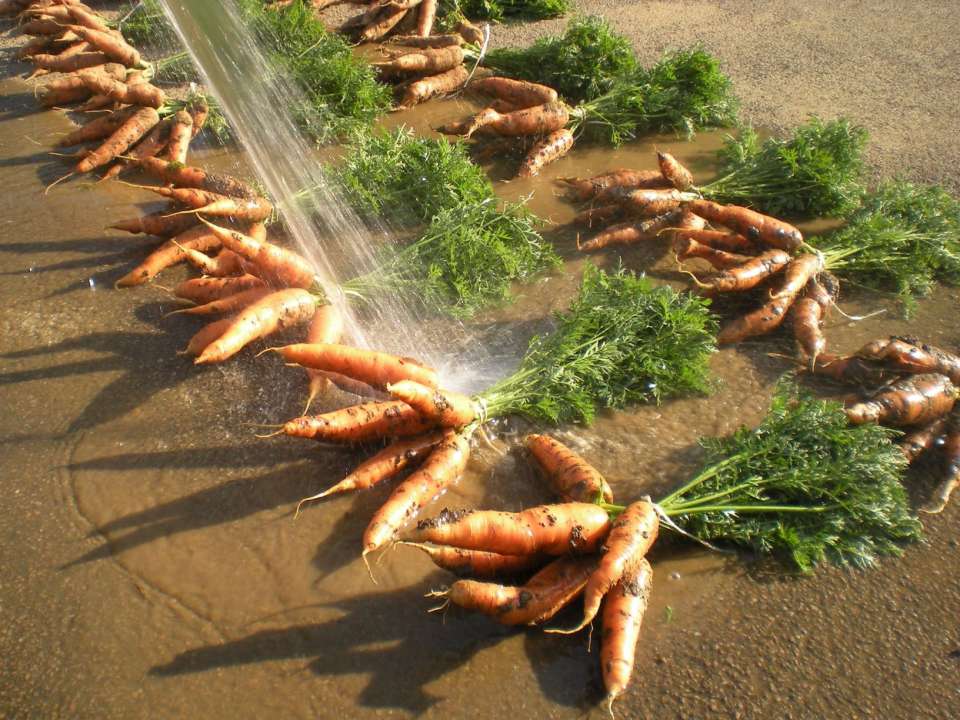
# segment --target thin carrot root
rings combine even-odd
[[[275,437],[284,433],[283,427],[282,428],[272,433],[263,435],[261,434],[255,434],[255,437],[262,439],[267,439]]]
[[[361,558],[364,563],[369,576],[371,580],[374,584],[379,584],[374,576],[368,559],[369,549],[365,549],[362,553]]]
[[[52,188],[62,182],[68,179],[74,175],[74,172],[71,172],[66,175],[56,180],[47,186],[45,188],[43,194],[47,195]]]

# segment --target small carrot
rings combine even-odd
[[[206,277],[189,279],[178,284],[174,289],[174,295],[185,300],[191,301],[198,305],[202,305],[253,288],[261,288],[266,285],[261,279],[252,275],[247,274],[242,276],[232,277]]]
[[[946,376],[938,374],[921,374],[908,377],[894,383],[865,402],[858,403],[846,408],[846,414],[852,425],[874,422],[898,426],[925,424],[950,412],[957,396],[957,389]]]
[[[190,142],[192,138],[193,120],[192,116],[184,110],[180,110],[174,116],[174,120],[170,130],[168,144],[164,158],[181,165],[186,163]]]
[[[41,88],[37,94],[37,100],[41,106],[50,108],[62,106],[88,99],[93,94],[85,85],[81,87],[70,87],[59,89],[55,89]]]
[[[673,244],[678,261],[683,261],[693,258],[699,258],[707,261],[716,269],[722,270],[742,265],[750,260],[750,256],[725,251],[697,241],[689,237],[684,238]]]
[[[83,143],[107,138],[119,129],[133,115],[137,108],[133,107],[128,107],[96,118],[68,133],[55,143],[55,147],[62,148],[74,146]]]
[[[811,297],[802,297],[795,302],[790,312],[794,336],[803,355],[810,363],[814,363],[817,357],[823,353],[826,348],[826,340],[820,325],[823,313],[823,309],[819,303]]]
[[[373,63],[374,67],[384,74],[411,74],[415,73],[432,75],[449,70],[463,63],[464,57],[463,50],[458,46],[448,46],[440,48],[428,48],[405,54],[388,61]]]
[[[139,52],[122,38],[116,34],[78,25],[68,25],[66,28],[98,49],[115,61],[130,67],[136,67],[142,64]]]
[[[251,304],[274,292],[272,288],[262,287],[255,287],[250,289],[235,293],[202,305],[198,305],[182,309],[169,313],[169,315],[179,314],[198,315],[224,314],[237,312]]]
[[[245,262],[239,255],[228,250],[223,250],[213,257],[191,248],[184,248],[186,259],[203,274],[212,277],[225,277],[242,274],[245,270]]]
[[[602,475],[585,460],[577,454],[555,439],[545,435],[533,434],[527,436],[525,444],[537,464],[547,477],[553,490],[565,501],[574,502],[594,502],[599,498],[608,503],[612,502],[613,496],[611,488]]]
[[[554,179],[556,182],[565,186],[574,200],[583,201],[596,197],[608,189],[619,188],[648,188],[652,189],[669,187],[669,183],[659,170],[650,170],[638,171],[627,169],[617,169],[589,178],[566,177]]]
[[[684,228],[676,231],[676,236],[680,239],[690,239],[700,243],[705,244],[720,250],[734,252],[746,252],[753,253],[756,249],[754,245],[743,236],[737,233],[712,230]]]
[[[758,285],[772,275],[778,272],[789,263],[791,259],[790,255],[780,249],[771,249],[739,266],[725,270],[715,275],[706,283],[697,284],[719,292],[732,292],[748,290]]]
[[[611,198],[620,204],[630,213],[648,217],[657,216],[675,209],[679,207],[680,203],[696,197],[697,196],[672,188],[667,189],[621,189],[617,192],[611,194]]]
[[[909,464],[912,463],[922,454],[934,446],[938,439],[942,437],[946,427],[947,419],[941,417],[904,435],[900,443],[900,447]]]
[[[189,112],[192,120],[191,133],[191,139],[196,138],[198,134],[202,131],[209,116],[210,109],[206,101],[201,99],[193,102],[189,108]]]
[[[585,242],[577,244],[578,250],[588,252],[619,244],[630,244],[641,241],[656,239],[661,231],[678,223],[682,215],[682,211],[678,209],[663,214],[657,217],[641,221],[630,221],[611,226],[607,228]]]
[[[260,241],[237,231],[231,230],[203,221],[222,242],[223,246],[237,253],[257,266],[259,275],[270,284],[280,287],[292,287],[309,288],[315,283],[315,273],[308,261],[297,253],[265,241]]]
[[[685,167],[672,155],[668,153],[658,151],[657,154],[658,163],[661,173],[670,183],[675,188],[682,191],[686,191],[693,187],[694,180],[691,172]]]
[[[342,311],[334,304],[325,304],[318,306],[310,322],[305,341],[310,344],[332,344],[339,343],[343,333],[344,325]],[[315,398],[326,385],[333,381],[322,371],[311,369],[306,370],[309,379],[308,396],[304,410],[305,414]]]
[[[612,204],[593,207],[579,213],[573,219],[573,223],[586,225],[589,227],[613,220],[625,214],[623,208],[617,204]]]
[[[464,44],[464,38],[458,34],[440,34],[436,35],[422,36],[408,35],[395,35],[388,41],[393,45],[399,45],[420,48],[437,48]]]
[[[359,465],[341,481],[324,491],[301,500],[297,506],[298,514],[303,504],[333,495],[360,490],[366,490],[393,478],[415,462],[421,459],[443,441],[445,436],[443,431],[437,430],[411,438],[397,439]]]
[[[289,345],[273,349],[281,353],[286,361],[306,367],[339,373],[366,383],[374,387],[384,389],[390,384],[405,380],[412,380],[428,387],[437,387],[438,382],[436,373],[433,369],[426,367],[411,359],[377,351],[368,350],[336,344],[304,344]]]
[[[652,568],[647,560],[642,560],[636,569],[626,574],[607,596],[604,605],[602,619],[603,630],[601,642],[601,662],[604,685],[607,691],[608,709],[612,716],[612,706],[615,699],[624,692],[629,683],[634,666],[636,649],[643,617],[647,607],[652,586]]]
[[[410,533],[409,540],[516,555],[542,553],[550,555],[585,554],[596,551],[610,529],[610,520],[606,511],[597,504],[575,502],[537,506],[517,513],[497,511],[445,510],[437,517],[419,522],[415,530]]]
[[[185,250],[202,252],[216,249],[220,247],[220,240],[204,226],[194,226],[162,244],[143,261],[126,275],[115,282],[115,287],[129,287],[145,283],[154,277],[164,269],[180,262],[186,258]]]
[[[750,241],[759,242],[789,252],[797,250],[803,244],[803,237],[799,230],[790,224],[747,208],[733,205],[722,205],[711,201],[698,199],[689,202],[688,209],[711,222],[722,225],[744,236]]]
[[[319,415],[295,418],[284,424],[282,431],[286,435],[327,442],[357,444],[389,437],[405,437],[418,435],[435,428],[405,403],[397,401],[385,401],[359,404]]]
[[[243,199],[224,196],[218,198],[200,207],[195,207],[173,214],[193,213],[209,215],[219,217],[228,217],[244,221],[255,222],[266,220],[273,212],[273,205],[264,198]]]
[[[178,354],[190,355],[194,357],[200,355],[207,346],[221,336],[234,320],[234,316],[229,316],[206,324],[191,337],[185,349]]]
[[[381,548],[396,537],[399,531],[415,517],[423,507],[434,500],[458,480],[466,467],[470,454],[469,436],[447,430],[441,443],[434,448],[423,464],[396,488],[381,508],[375,513],[363,535],[363,556]]]
[[[437,0],[423,0],[420,4],[417,20],[417,27],[416,34],[422,37],[430,36],[432,30],[437,10]]]
[[[925,344],[914,338],[893,336],[882,341],[873,341],[856,352],[857,356],[879,363],[893,370],[912,373],[924,373],[933,372],[947,375],[955,384],[960,382],[960,357],[936,347]]]
[[[170,130],[173,124],[173,116],[168,116],[155,125],[150,132],[125,155],[103,176],[104,181],[118,175],[129,167],[130,163],[140,163],[146,160],[151,160],[165,148],[168,142]]]
[[[428,387],[411,380],[403,380],[396,383],[387,384],[386,390],[396,399],[405,402],[422,415],[442,427],[456,428],[465,426],[474,421],[478,415],[477,403],[470,397],[451,391]]]
[[[459,65],[449,70],[423,78],[409,84],[406,88],[397,109],[406,109],[435,97],[452,93],[463,87],[469,77],[469,73],[463,65]]]
[[[144,157],[138,161],[138,166],[148,174],[166,183],[180,187],[197,188],[222,195],[246,199],[252,199],[258,196],[256,191],[246,183],[231,176],[208,172],[202,168],[189,166],[154,157]]]
[[[557,91],[545,85],[536,83],[495,76],[473,80],[470,86],[471,90],[504,100],[517,108],[523,108],[546,104],[558,101]]]
[[[146,215],[116,222],[107,227],[135,234],[140,233],[165,237],[171,237],[179,234],[197,225],[196,217],[190,216],[178,216],[172,217],[164,210]]]
[[[555,161],[569,152],[574,143],[574,135],[568,128],[562,128],[551,133],[535,143],[523,160],[518,171],[517,177],[532,177],[538,175],[544,166]]]
[[[545,562],[542,555],[511,555],[443,546],[437,546],[402,541],[401,544],[414,547],[426,553],[436,566],[462,577],[487,578],[513,574],[535,567]]]
[[[141,107],[136,110],[117,130],[113,132],[105,142],[76,165],[75,172],[81,174],[89,172],[109,162],[124,152],[160,121],[157,111],[150,107]]]
[[[90,11],[80,4],[74,4],[65,5],[69,15],[75,24],[110,34],[118,35],[117,31],[110,28],[102,18]]]
[[[944,445],[945,466],[944,471],[945,476],[935,491],[930,501],[921,507],[921,511],[932,514],[937,514],[943,511],[948,503],[951,495],[960,483],[960,414],[956,408],[950,414],[946,422],[946,433]]]

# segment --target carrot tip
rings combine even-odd
[[[585,622],[573,628],[545,628],[543,632],[554,634],[563,634],[567,635],[576,633],[583,629],[588,623]]]
[[[257,358],[264,354],[268,352],[274,351],[279,352],[282,350],[282,346],[272,346],[267,348],[266,348],[255,355],[255,358]]]
[[[43,194],[47,195],[52,188],[58,184],[66,180],[71,177],[76,173],[71,172],[66,175],[56,180],[45,188]]]
[[[279,435],[284,433],[284,430],[282,428],[278,430],[268,434],[255,434],[254,437],[261,439],[268,439]]]
[[[361,557],[366,567],[366,569],[371,580],[374,584],[378,584],[378,583],[374,576],[367,555],[372,551],[368,548],[363,551]]]

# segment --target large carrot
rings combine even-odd
[[[530,177],[538,175],[542,168],[567,154],[574,144],[574,135],[568,128],[562,128],[551,133],[534,144],[524,159],[518,171],[517,177]]]
[[[739,266],[725,270],[715,275],[706,283],[697,283],[702,286],[718,292],[734,292],[752,289],[787,265],[791,260],[791,256],[784,251],[777,249],[771,249]]]
[[[212,277],[192,278],[179,283],[174,289],[173,294],[182,299],[201,305],[253,288],[260,288],[265,286],[264,280],[249,274],[233,277]]]
[[[402,542],[401,544],[414,547],[426,553],[437,566],[462,577],[490,578],[517,573],[537,566],[543,563],[543,557],[538,555],[508,555],[477,550],[468,550],[454,547],[429,545],[418,543]]]
[[[136,67],[142,64],[139,52],[121,37],[116,34],[78,25],[68,25],[67,28],[79,37],[83,39],[115,61],[130,67]]]
[[[70,89],[86,88],[85,81],[85,77],[98,74],[103,75],[112,79],[123,79],[126,70],[122,65],[115,63],[109,63],[100,67],[88,69],[80,73],[72,73],[60,76],[43,84],[38,91],[56,91]]]
[[[432,30],[437,10],[437,0],[423,0],[420,4],[417,22],[417,26],[416,35],[424,37],[429,36]]]
[[[435,518],[421,521],[408,539],[458,547],[517,555],[535,554],[562,555],[570,553],[587,554],[597,549],[609,531],[611,521],[606,511],[597,504],[574,502],[533,507],[517,513],[497,511],[446,510]]]
[[[578,250],[588,252],[619,244],[630,244],[645,240],[653,240],[657,238],[660,232],[675,225],[681,221],[683,210],[676,209],[663,214],[657,217],[641,221],[630,221],[610,226],[585,242],[577,244]]]
[[[652,585],[652,568],[644,558],[636,569],[626,574],[607,596],[604,605],[602,619],[601,662],[604,685],[607,691],[608,708],[611,714],[613,702],[628,686],[633,670],[637,643],[643,616],[647,607]]]
[[[795,258],[785,267],[783,284],[770,296],[775,299],[780,297],[797,294],[812,279],[824,268],[823,257],[819,254],[806,254]]]
[[[405,54],[388,61],[372,63],[383,74],[412,74],[416,73],[432,75],[449,70],[463,63],[464,57],[463,50],[458,46],[447,46],[449,47],[423,49],[416,52]]]
[[[803,237],[799,230],[790,224],[747,208],[733,205],[722,205],[711,201],[699,199],[689,203],[688,208],[693,212],[711,222],[722,225],[744,236],[749,240],[762,243],[789,252],[797,250],[803,244]]]
[[[317,299],[306,290],[294,288],[277,291],[249,305],[239,312],[233,324],[215,341],[209,345],[195,361],[196,365],[222,362],[231,357],[252,341],[266,337],[280,330],[307,322],[313,315],[317,306]]]
[[[823,314],[823,308],[813,297],[805,296],[796,301],[790,311],[794,336],[803,355],[810,363],[814,363],[817,357],[823,353],[826,348],[826,340],[820,325]]]
[[[602,475],[585,460],[577,454],[555,439],[545,435],[532,434],[527,436],[525,444],[538,465],[547,477],[553,490],[565,501],[576,502],[595,502],[598,498],[610,504],[613,498],[612,490]]]
[[[197,225],[196,217],[192,216],[171,216],[165,211],[159,211],[144,216],[118,221],[107,227],[122,230],[134,234],[140,233],[165,237],[171,237],[179,234]]]
[[[433,425],[404,403],[397,401],[385,401],[360,404],[315,416],[304,416],[293,419],[284,424],[282,431],[286,435],[327,442],[355,444],[391,437],[410,437],[434,429]]]
[[[661,172],[674,188],[683,191],[689,190],[694,184],[692,173],[677,160],[674,156],[669,153],[657,151],[658,164]]]
[[[469,138],[480,129],[501,136],[513,137],[549,134],[564,128],[569,120],[569,108],[564,102],[553,102],[505,113],[501,113],[489,107],[474,116],[465,135]]]
[[[410,83],[406,88],[397,109],[406,109],[435,97],[451,93],[462,88],[469,76],[467,69],[462,64],[439,74],[426,77]]]
[[[138,166],[148,174],[162,181],[179,187],[196,188],[227,196],[248,199],[257,198],[257,192],[245,182],[231,176],[209,172],[201,168],[189,166],[154,157],[146,157],[138,161]]]
[[[237,231],[230,230],[204,221],[207,226],[215,233],[225,247],[247,259],[258,268],[258,274],[270,284],[281,287],[292,287],[309,288],[315,283],[315,272],[307,260],[296,253],[265,241],[260,241]]]
[[[390,384],[406,380],[412,380],[428,387],[437,387],[438,379],[435,371],[420,364],[415,360],[377,351],[368,350],[337,344],[304,344],[288,345],[274,349],[282,354],[285,360],[305,367],[339,373],[366,383],[374,387],[384,389]]]
[[[187,261],[199,270],[204,275],[215,277],[226,277],[245,273],[246,260],[229,250],[223,250],[213,257],[191,248],[185,248],[184,251]]]
[[[895,336],[883,340],[870,343],[857,351],[856,356],[879,363],[893,370],[912,373],[925,373],[934,372],[946,375],[956,384],[960,383],[960,357],[936,347],[921,342],[915,338],[899,337]]]
[[[116,281],[115,287],[130,287],[147,282],[164,269],[184,260],[186,249],[201,252],[214,250],[220,247],[220,240],[205,227],[201,225],[189,229],[162,244],[143,261],[126,275]]]
[[[518,108],[532,107],[558,101],[557,91],[547,86],[536,83],[495,76],[473,80],[470,86],[471,90],[496,97],[505,101]]]
[[[675,236],[679,239],[690,239],[700,243],[705,244],[720,250],[732,252],[744,252],[753,253],[756,249],[754,244],[741,235],[737,233],[703,229],[684,228],[675,231]]]
[[[161,89],[147,82],[129,84],[116,80],[111,79],[99,74],[91,74],[87,71],[81,71],[85,86],[93,94],[104,95],[122,103],[154,108],[161,108],[166,101],[166,95]]]
[[[109,27],[103,19],[92,12],[87,8],[78,3],[66,5],[67,12],[77,26],[78,25],[122,37],[117,31]]]
[[[80,161],[75,168],[76,173],[81,174],[89,172],[109,162],[123,153],[160,121],[157,111],[150,107],[141,107],[136,110],[103,144]]]
[[[206,205],[220,200],[225,197],[202,189],[161,186],[129,184],[133,187],[150,191],[167,198],[177,203],[196,209],[202,208]]]
[[[258,222],[268,219],[273,211],[272,203],[261,197],[249,199],[244,199],[225,196],[220,197],[200,207],[194,207],[180,213],[195,213],[209,215],[217,217],[227,217],[252,222]]]
[[[667,188],[670,184],[659,170],[647,170],[639,171],[627,169],[617,169],[589,178],[566,177],[554,179],[558,183],[564,185],[570,192],[572,199],[583,201],[596,197],[608,189],[617,188]]]
[[[908,377],[892,384],[886,389],[878,393],[868,401],[855,404],[845,409],[847,416],[851,423],[856,424],[875,422],[898,426],[925,424],[950,412],[953,407],[957,394],[957,389],[946,376],[938,374],[921,374]]]
[[[393,45],[399,45],[418,48],[433,48],[446,47],[456,45],[463,45],[465,39],[459,34],[453,33],[424,36],[408,35],[395,35],[390,38],[389,42]]]
[[[410,380],[405,380],[387,385],[387,390],[395,399],[405,402],[426,418],[431,420],[441,427],[457,428],[467,425],[475,420],[479,411],[476,403],[472,398],[456,392],[429,387]]]
[[[105,180],[120,174],[128,167],[128,163],[138,163],[151,159],[162,151],[167,145],[171,128],[173,124],[173,116],[168,116],[159,121],[145,137],[104,174],[103,179]]]
[[[381,548],[396,537],[398,532],[417,516],[420,510],[444,492],[459,479],[467,464],[470,453],[469,436],[446,430],[443,441],[430,453],[421,466],[396,488],[388,499],[372,518],[364,533],[363,540],[363,556]]]
[[[896,374],[884,368],[857,356],[841,356],[829,353],[821,353],[810,366],[810,372],[839,382],[867,387],[876,387],[887,383],[896,378]]]
[[[575,224],[581,224],[590,227],[617,219],[625,215],[624,209],[619,204],[609,204],[589,208],[577,214],[572,221]]]

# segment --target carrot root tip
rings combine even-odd
[[[375,584],[379,584],[374,576],[367,556],[372,551],[368,548],[363,551],[361,557],[366,567],[366,569],[371,580]]]

